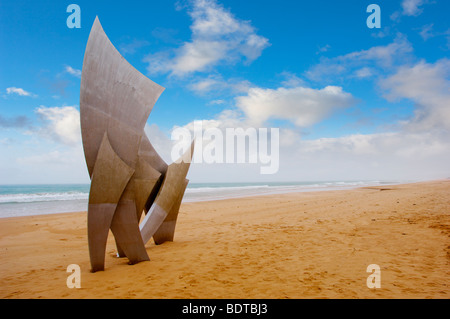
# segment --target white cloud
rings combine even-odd
[[[247,92],[251,86],[250,82],[246,80],[236,79],[232,78],[227,80],[223,79],[220,75],[210,75],[205,78],[198,78],[188,85],[188,88],[198,94],[203,95],[212,92],[216,93],[225,91],[229,91],[233,93],[240,93]]]
[[[89,183],[89,177],[85,162],[83,149],[81,143],[75,147],[70,147],[63,145],[56,148],[40,141],[35,144],[26,143],[13,145],[15,158],[9,158],[9,162],[3,162],[0,164],[15,173],[11,174],[4,170],[0,173],[0,177],[13,183]]]
[[[149,42],[145,40],[140,40],[134,39],[132,42],[128,43],[124,43],[120,45],[120,52],[123,54],[133,54],[139,49],[145,46],[149,45]]]
[[[75,69],[70,66],[66,65],[65,67],[65,71],[70,74],[76,77],[81,77],[81,70]]]
[[[213,37],[217,35],[222,35],[235,33],[241,29],[245,33],[252,31],[251,26],[236,19],[235,19],[231,13],[227,11],[215,1],[207,0],[194,0],[192,3],[192,7],[189,13],[193,21],[191,28],[193,34],[201,37],[206,36]]]
[[[423,10],[422,6],[429,3],[434,3],[428,0],[403,0],[401,4],[402,9],[394,12],[390,17],[392,21],[399,21],[402,15],[403,16],[412,16],[416,17],[420,15],[423,11]]]
[[[171,164],[171,149],[174,143],[156,124],[145,124],[144,130],[149,140],[157,152],[166,163]]]
[[[328,51],[331,47],[329,44],[326,44],[326,45],[319,47],[316,53],[317,54],[323,53]]]
[[[425,41],[429,39],[430,38],[434,37],[433,28],[434,24],[426,24],[428,25],[424,25],[419,33],[420,35]]]
[[[160,51],[162,52],[158,52],[151,54],[146,55],[143,61],[148,63],[147,70],[150,74],[165,73],[170,71],[170,68],[171,60],[173,57],[173,52],[165,51]]]
[[[419,33],[419,34],[425,42],[426,41],[431,38],[441,38],[441,41],[445,41],[446,43],[446,49],[449,49],[450,49],[450,29],[447,29],[443,31],[439,30],[434,30],[434,25],[432,22],[431,24],[427,24],[422,26]],[[444,48],[440,48],[444,50],[446,50]]]
[[[323,79],[327,79],[331,76],[335,77],[352,75],[352,73],[363,68],[371,68],[372,72],[376,69],[391,69],[396,63],[403,62],[409,58],[409,54],[413,51],[411,44],[404,35],[398,34],[392,43],[384,46],[377,46],[364,50],[352,52],[344,55],[332,58],[322,58],[320,63],[311,68],[306,72],[306,76],[310,79],[317,81],[321,81]]]
[[[193,181],[199,182],[224,181],[243,182],[263,180],[285,181],[318,180],[409,180],[442,178],[450,175],[450,170],[447,164],[450,160],[450,141],[447,133],[438,131],[418,132],[403,131],[369,134],[354,134],[333,138],[323,138],[308,140],[302,138],[298,130],[282,128],[280,132],[279,157],[280,161],[279,172],[273,176],[261,175],[259,169],[260,163],[243,165],[237,164],[198,164],[194,163],[191,169],[189,178]],[[245,118],[240,117],[235,111],[227,110],[213,119],[203,120],[202,125],[203,130],[214,128],[220,129],[225,137],[225,128],[235,128],[239,127],[245,129],[251,127]],[[193,133],[194,129],[194,121],[183,126]],[[209,141],[203,140],[203,151]],[[248,144],[245,152],[249,151]],[[197,147],[196,152],[201,148]]]
[[[191,89],[199,92],[206,92],[214,89],[219,90],[219,87],[236,86],[235,91],[245,92],[245,94],[235,97],[235,109],[225,109],[212,120],[206,120],[203,127],[208,127],[212,125],[217,128],[233,127],[236,126],[243,127],[254,126],[259,127],[265,124],[267,120],[276,119],[281,119],[290,121],[299,127],[307,127],[319,122],[338,110],[351,106],[356,100],[351,94],[346,92],[340,86],[328,86],[321,89],[315,89],[303,86],[303,81],[295,76],[289,74],[285,74],[288,79],[282,83],[286,85],[275,89],[255,87],[250,87],[249,83],[236,82],[236,83],[225,82],[220,79],[210,77],[201,81],[191,85]],[[223,104],[224,100],[215,100],[210,104]]]
[[[213,100],[208,103],[210,105],[221,105],[225,103],[225,100],[219,99],[217,100]]]
[[[246,96],[240,96],[236,98],[236,106],[244,112],[248,120],[258,126],[270,119],[283,119],[288,120],[300,127],[305,127],[310,126],[324,119],[338,109],[347,107],[353,104],[355,100],[350,93],[344,92],[341,87],[333,86],[328,86],[322,89],[315,89],[299,86],[298,87],[286,88],[282,87],[275,89],[251,88]]]
[[[193,91],[197,92],[198,93],[203,93],[211,91],[215,87],[216,87],[221,84],[221,81],[211,77],[209,77],[200,80],[189,85],[189,88]]]
[[[245,128],[249,127],[249,124],[239,111],[237,110],[226,109],[221,112],[212,119],[205,119],[201,120],[203,129],[217,128],[223,130],[227,128],[241,127]],[[193,132],[194,132],[194,123],[197,120],[194,120],[182,126],[183,127]],[[179,126],[174,126],[173,130],[174,129]]]
[[[17,163],[21,165],[40,165],[44,164],[48,165],[49,164],[63,164],[65,160],[60,151],[56,150],[54,150],[47,153],[39,154],[34,154],[23,157],[18,157],[17,159]]]
[[[416,103],[415,116],[406,123],[407,128],[413,130],[428,130],[434,128],[450,129],[450,60],[445,58],[432,64],[422,61],[412,66],[401,66],[396,73],[380,81],[381,88],[385,90],[385,97],[391,101],[406,98]]]
[[[6,93],[9,94],[16,94],[20,96],[37,96],[30,92],[23,90],[25,89],[14,87],[10,87],[6,89]]]
[[[406,180],[444,178],[450,174],[450,170],[447,164],[450,160],[450,141],[446,134],[435,132],[417,133],[400,131],[375,134],[356,134],[335,138],[323,138],[312,140],[298,140],[293,144],[280,150],[280,172],[278,179],[289,178],[293,180],[334,180],[354,180],[369,179],[378,180],[397,179]]]
[[[444,178],[449,176],[450,148],[449,130],[450,126],[450,60],[442,59],[433,64],[422,61],[411,66],[402,66],[392,75],[380,80],[379,84],[385,92],[385,97],[390,101],[401,99],[408,99],[414,102],[416,109],[414,114],[409,120],[398,123],[396,131],[372,134],[355,134],[334,138],[323,138],[311,140],[302,140],[298,138],[287,138],[290,142],[280,152],[281,164],[279,178],[287,178],[291,175],[293,179],[303,178],[307,180],[314,179],[395,179],[406,180]],[[286,138],[281,134],[280,139]]]
[[[450,175],[450,170],[448,164],[450,160],[450,141],[449,137],[450,123],[450,59],[441,59],[434,63],[428,63],[421,61],[413,65],[404,65],[398,68],[395,73],[380,80],[379,85],[384,91],[384,97],[390,101],[409,99],[415,103],[415,113],[410,119],[398,123],[396,131],[372,134],[355,134],[333,138],[323,138],[311,140],[305,140],[294,136],[290,137],[280,133],[280,139],[289,141],[280,151],[281,166],[278,178],[309,179],[395,179],[406,180],[444,178]]]
[[[275,180],[358,180],[364,179],[381,180],[409,180],[442,178],[450,176],[450,141],[449,137],[450,120],[450,60],[443,59],[433,63],[419,62],[412,65],[404,65],[396,69],[394,73],[377,82],[384,91],[384,97],[390,101],[401,99],[408,99],[415,102],[416,111],[409,120],[397,123],[396,131],[370,134],[355,134],[339,137],[307,140],[302,137],[301,131],[303,127],[319,122],[337,109],[350,105],[354,99],[350,93],[344,92],[342,88],[329,86],[322,89],[314,89],[298,86],[270,89],[253,87],[249,89],[247,94],[236,98],[236,108],[223,111],[212,119],[202,120],[203,129],[217,128],[223,131],[227,128],[245,128],[263,124],[266,120],[279,118],[291,121],[298,126],[294,129],[284,128],[280,129],[280,169],[278,173],[268,178]],[[268,176],[260,176],[257,165],[245,165],[203,164],[200,166],[194,165],[190,174],[192,179],[198,181],[209,181],[212,174],[217,181],[229,181],[267,180]],[[366,76],[371,70],[360,68],[359,76]],[[184,126],[192,131],[194,122],[190,122]]]
[[[424,0],[403,0],[401,4],[403,11],[403,15],[412,16],[416,16],[420,15],[423,11],[424,10],[420,7],[428,1]]]
[[[396,59],[403,56],[408,53],[412,52],[412,48],[411,44],[404,35],[399,34],[394,40],[393,42],[385,46],[376,46],[369,49],[350,53],[335,59],[342,62],[362,62],[373,61],[377,64],[381,66],[392,66]]]
[[[232,13],[216,2],[216,0],[191,0],[188,12],[193,21],[191,27],[192,37],[190,42],[186,42],[176,50],[149,55],[144,60],[149,63],[148,69],[149,73],[168,72],[172,75],[178,76],[182,76],[190,73],[206,71],[222,62],[231,63],[243,60],[248,64],[259,57],[263,49],[267,47],[269,43],[267,39],[256,34],[255,30],[251,25],[249,21],[243,21],[234,17]]]
[[[370,77],[374,74],[373,73],[371,69],[372,68],[366,67],[362,67],[362,68],[355,71],[355,76],[358,78],[365,78]]]
[[[218,61],[226,58],[228,49],[226,42],[206,40],[197,40],[190,43],[185,43],[183,47],[179,49],[176,57],[171,62],[170,69],[173,74],[178,76],[197,71],[205,71],[209,67],[215,65]]]
[[[300,78],[296,75],[292,73],[286,71],[282,71],[284,72],[280,73],[280,76],[284,77],[284,80],[280,83],[285,87],[292,87],[305,86],[306,84],[306,82],[302,79]]]
[[[40,106],[35,111],[46,123],[44,127],[40,128],[38,132],[42,135],[53,140],[70,146],[79,145],[81,142],[80,119],[79,111],[73,106],[51,107]]]

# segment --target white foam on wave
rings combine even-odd
[[[80,200],[88,199],[89,194],[82,192],[62,192],[60,193],[42,193],[20,194],[22,193],[16,194],[8,194],[0,195],[0,203],[23,203],[55,201]]]

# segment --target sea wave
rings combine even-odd
[[[7,217],[83,211],[87,211],[89,194],[89,185],[20,185],[10,186],[4,185],[0,187],[0,218]],[[189,184],[187,189],[183,198],[183,202],[195,202],[217,200],[242,197],[296,192],[323,191],[337,189],[348,189],[372,185],[398,184],[400,182],[376,181],[313,181],[311,182],[291,182],[231,183],[195,183]]]
[[[0,203],[19,203],[42,202],[56,201],[79,200],[87,200],[90,194],[83,192],[61,192],[59,193],[36,193],[26,194],[22,193],[14,194],[4,194],[0,195]]]
[[[325,181],[323,182],[285,183],[279,183],[241,184],[209,184],[190,184],[185,192],[187,201],[190,201],[250,195],[287,192],[298,191],[321,190],[358,187],[370,185],[381,185],[385,183],[381,181]],[[23,192],[4,194],[0,194],[0,204],[30,203],[37,202],[49,202],[76,201],[87,201],[89,197],[89,193],[84,189],[80,190],[57,191],[47,191]]]

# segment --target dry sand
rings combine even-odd
[[[0,219],[0,298],[450,298],[450,180],[350,190],[284,194],[185,204],[181,208],[174,241],[157,246],[150,242],[146,246],[151,261],[128,266],[126,258],[117,258],[114,240],[110,233],[104,271],[90,274],[85,213],[76,213]],[[66,285],[68,264],[78,264],[81,268],[81,289],[69,289]],[[378,264],[381,269],[381,289],[369,289],[365,283],[369,275],[366,271],[368,264]]]

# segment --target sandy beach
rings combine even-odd
[[[450,298],[450,180],[444,180],[391,186],[362,188],[349,190],[295,193],[182,204],[174,241],[157,246],[151,241],[146,245],[151,261],[128,266],[126,258],[117,258],[113,235],[109,235],[104,272],[90,273],[85,212],[46,215],[0,219],[0,298],[278,298]],[[69,289],[66,284],[67,268],[71,263],[81,266],[81,288]],[[381,289],[368,289],[366,282],[369,273],[365,271],[369,264],[378,264],[381,270]]]

